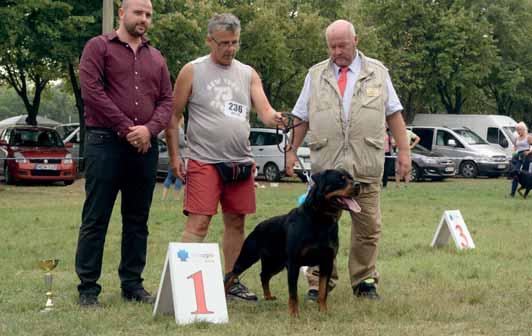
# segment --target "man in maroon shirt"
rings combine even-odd
[[[166,63],[160,52],[151,46],[144,36],[150,25],[152,16],[152,6],[150,0],[123,0],[119,11],[120,23],[117,31],[93,38],[86,44],[80,63],[80,80],[85,109],[85,119],[87,128],[86,161],[86,198],[83,208],[76,258],[76,270],[81,282],[78,286],[80,306],[99,306],[98,297],[102,287],[97,283],[101,273],[104,243],[110,217],[118,192],[121,191],[122,234],[121,260],[118,272],[120,278],[123,298],[152,304],[155,298],[144,289],[141,274],[145,266],[148,232],[147,223],[155,182],[158,151],[156,136],[161,130],[166,128],[170,118],[172,90]]]

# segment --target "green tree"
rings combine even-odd
[[[242,40],[242,46],[239,57],[242,61],[253,66],[261,76],[266,94],[274,107],[281,110],[291,108],[295,103],[309,67],[327,57],[325,40],[324,38],[325,20],[321,17],[309,6],[302,6],[297,8],[297,12],[293,12],[289,4],[283,1],[271,1],[268,8],[257,11],[251,20],[243,23]]]
[[[464,8],[460,1],[455,1],[449,7],[436,3],[432,4],[437,7],[437,20],[427,33],[427,45],[430,68],[432,73],[430,81],[436,89],[442,104],[448,113],[455,114],[461,113],[463,104],[469,96],[473,96],[482,81],[489,75],[492,68],[497,63],[497,50],[491,34],[492,27],[483,14],[473,9]]]
[[[150,30],[149,35],[151,41],[163,54],[167,60],[168,66],[173,83],[180,69],[187,63],[196,58],[207,53],[207,48],[205,43],[205,39],[207,32],[207,22],[215,11],[213,1],[199,0],[155,0],[153,3],[155,15],[152,29]]]
[[[434,8],[425,2],[414,0],[387,0],[378,2],[370,1],[362,1],[361,7],[366,15],[359,19],[366,21],[363,27],[370,27],[369,31],[373,32],[373,36],[368,36],[373,42],[372,46],[377,58],[381,59],[389,69],[393,83],[403,105],[405,118],[410,121],[418,110],[427,103],[426,97],[434,97],[430,81],[432,71],[429,65],[429,55],[428,50],[429,36],[427,35],[437,18]]]
[[[530,42],[532,38],[532,5],[530,1],[514,0],[502,1],[483,1],[479,4],[475,4],[491,24],[493,28],[493,37],[498,49],[499,59],[489,75],[483,82],[483,87],[487,95],[495,101],[498,114],[509,115],[520,105],[526,104],[531,105],[532,99],[530,95],[532,76],[532,46]]]
[[[28,115],[27,124],[36,124],[36,118],[41,102],[41,96],[47,84],[51,81],[61,76],[61,60],[67,50],[62,43],[63,32],[69,30],[75,19],[70,17],[71,7],[61,1],[39,0],[21,0],[14,3],[9,3],[0,9],[0,15],[3,19],[0,22],[0,80],[9,85],[14,89],[22,100]]]

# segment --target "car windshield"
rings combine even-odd
[[[62,125],[55,128],[58,133],[63,140],[66,138],[80,126],[77,124],[71,124],[69,125]]]
[[[516,134],[516,130],[515,126],[505,126],[507,127],[502,127],[503,132],[509,137],[512,143],[515,142]]]
[[[473,131],[465,129],[454,129],[454,131],[464,139],[467,144],[472,145],[481,145],[486,144],[488,143],[475,133]]]
[[[11,134],[9,143],[13,146],[20,146],[43,147],[63,147],[64,145],[59,135],[56,131],[43,129],[14,129]]]

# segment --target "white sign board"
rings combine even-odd
[[[170,243],[167,254],[152,316],[159,314],[174,314],[177,324],[186,324],[203,321],[214,323],[228,323],[228,316],[218,244],[194,243]]]
[[[459,210],[446,210],[441,219],[431,244],[432,247],[442,246],[447,244],[450,236],[452,237],[458,250],[475,248],[475,245],[462,216]]]

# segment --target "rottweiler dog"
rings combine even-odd
[[[511,171],[510,175],[512,178],[517,179],[518,182],[520,186],[517,190],[518,193],[525,199],[526,199],[529,193],[532,188],[532,173],[525,171],[521,170],[517,171]],[[524,194],[523,192],[524,189]]]
[[[319,266],[320,270],[318,303],[320,311],[327,311],[326,303],[328,291],[327,285],[331,276],[334,260],[337,253],[339,244],[338,231],[338,223],[342,210],[360,212],[360,207],[353,198],[360,193],[360,183],[356,182],[346,170],[326,170],[312,176],[313,184],[304,202],[298,207],[293,209],[287,214],[271,218],[259,223],[246,239],[232,271],[225,275],[224,282],[226,292],[238,276],[254,264],[260,259],[262,266],[260,277],[265,300],[274,300],[269,284],[271,278],[286,267],[288,272],[289,310],[290,315],[299,316],[298,307],[297,285],[300,266]]]

